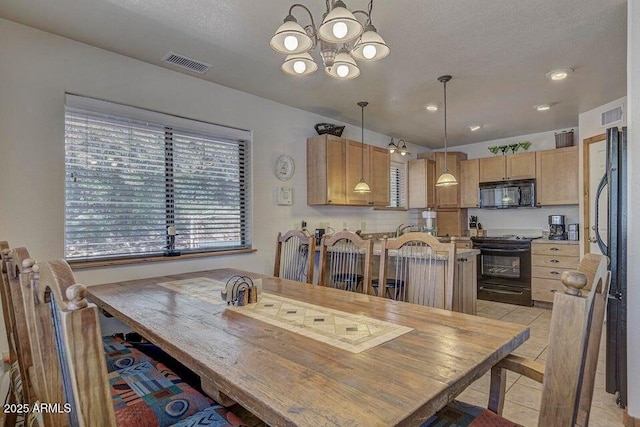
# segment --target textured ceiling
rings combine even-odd
[[[455,145],[576,126],[578,114],[626,95],[626,0],[378,0],[374,2],[373,22],[391,49],[391,54],[380,62],[361,63],[361,77],[350,81],[337,81],[328,77],[319,69],[315,74],[301,78],[286,76],[279,69],[284,56],[270,50],[269,40],[294,1],[284,0],[0,0],[1,17],[167,68],[160,60],[170,50],[214,65],[206,75],[197,77],[359,126],[360,114],[356,101],[368,100],[366,128],[433,148],[443,146],[443,112],[427,113],[423,106],[431,102],[442,103],[442,87],[436,77],[450,73],[455,78],[447,85],[449,142]],[[576,70],[566,81],[552,82],[544,76],[549,70],[565,65]],[[313,11],[316,22],[320,20],[326,2],[322,0],[301,0]],[[349,9],[366,9],[368,0],[346,0]],[[537,112],[531,107],[542,103],[555,103],[554,108],[545,112]],[[472,133],[466,125],[482,123],[483,129]],[[295,11],[299,22],[305,25],[309,18]],[[318,51],[311,53],[318,62]]]

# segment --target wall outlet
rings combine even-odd
[[[360,226],[360,230],[364,232],[365,230],[366,232],[366,221],[361,221]]]

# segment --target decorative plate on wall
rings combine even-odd
[[[291,156],[282,154],[284,155],[279,156],[276,162],[275,167],[275,173],[278,178],[283,181],[287,181],[293,176],[295,168],[294,160]]]

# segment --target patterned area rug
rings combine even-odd
[[[359,353],[400,336],[414,329],[364,316],[332,309],[287,298],[268,293],[262,292],[259,297],[258,303],[240,307],[236,306],[227,306],[227,310],[231,310],[264,322],[353,353]],[[162,283],[162,286],[180,293],[192,296],[216,305],[227,305],[221,300],[219,291],[225,288],[224,282],[202,277],[184,280]]]

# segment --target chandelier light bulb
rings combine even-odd
[[[348,29],[348,28],[345,22],[339,21],[334,24],[332,28],[333,35],[338,39],[342,39],[347,35]]]
[[[339,65],[337,68],[336,72],[339,77],[347,77],[349,73],[349,67],[345,65]]]
[[[289,51],[295,51],[298,47],[299,43],[297,37],[296,37],[292,35],[289,35],[284,38],[284,44],[285,48]]]
[[[372,59],[376,56],[377,52],[375,45],[365,45],[363,49],[363,56],[368,59]]]
[[[298,60],[299,61],[295,61],[293,67],[294,71],[298,74],[303,74],[306,70],[307,69],[306,65],[304,61]]]
[[[392,154],[395,153],[396,149],[394,147],[390,147],[392,148],[389,148],[389,152]]]

